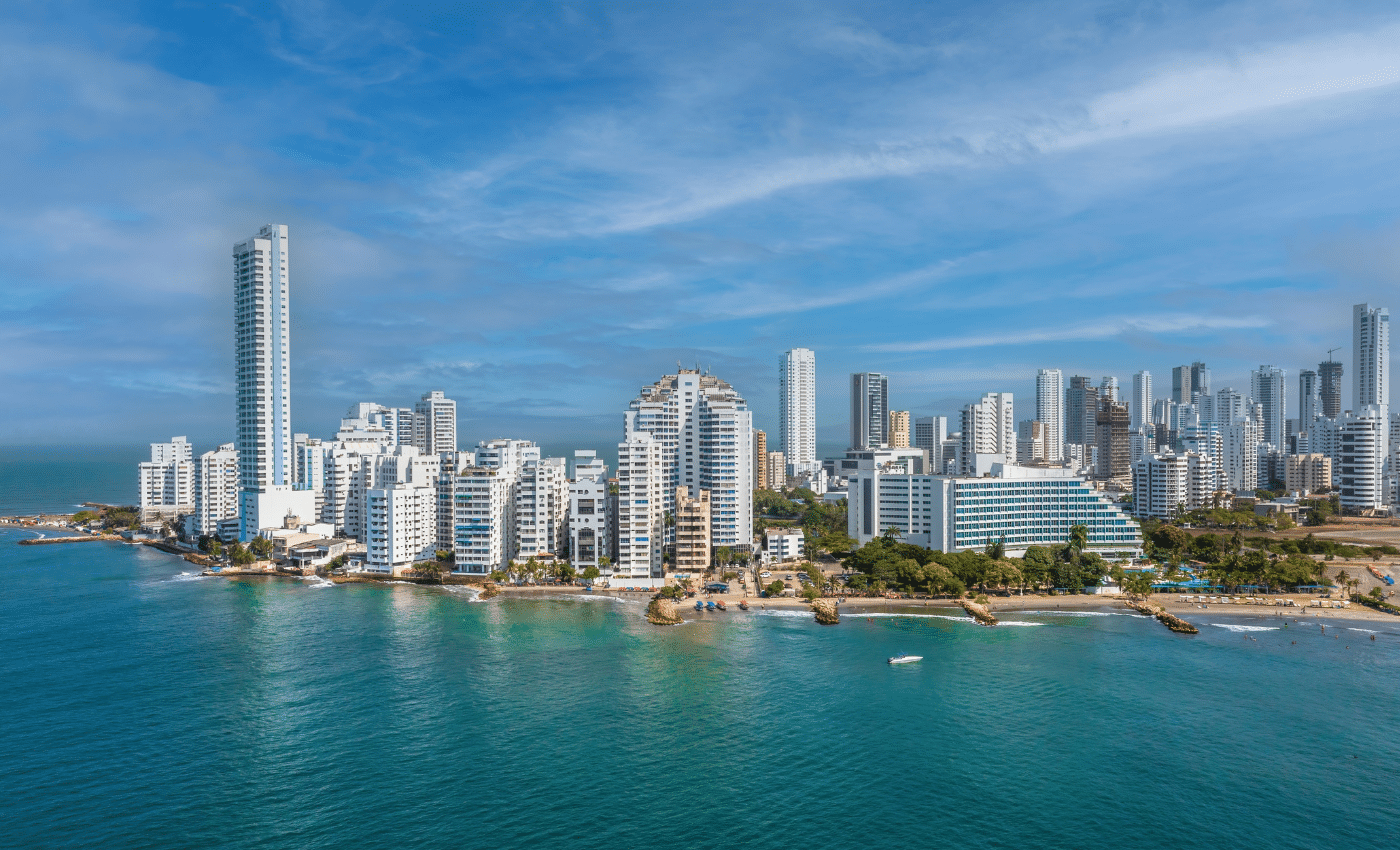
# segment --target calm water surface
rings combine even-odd
[[[0,762],[5,766],[0,845],[19,847],[451,848],[822,847],[1390,848],[1397,846],[1397,778],[1400,774],[1400,624],[1324,638],[1315,623],[1248,633],[1221,627],[1252,622],[1211,616],[1198,637],[1183,638],[1133,616],[1013,615],[1023,625],[984,630],[952,617],[849,617],[838,627],[819,628],[806,617],[730,613],[668,629],[645,625],[639,605],[597,599],[473,602],[468,594],[406,585],[333,587],[319,581],[193,579],[180,559],[120,543],[19,548],[17,531],[0,532],[0,620],[6,651],[0,659]],[[890,668],[883,659],[901,650],[926,656],[921,664]]]

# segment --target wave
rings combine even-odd
[[[205,576],[198,572],[182,572],[165,580],[168,582],[175,582],[196,581],[206,578],[210,578],[213,576]]]
[[[874,617],[893,618],[920,618],[941,619],[962,622],[975,622],[971,616],[961,616],[937,614],[880,612],[864,612],[842,615],[854,618],[870,618]]]
[[[1048,624],[1032,622],[1025,621],[1009,621],[1003,620],[998,622],[1000,626],[1043,626]]]
[[[1349,630],[1373,634],[1378,634],[1383,632],[1375,630],[1353,627],[1345,627]]]
[[[1208,625],[1226,629],[1235,632],[1253,632],[1278,630],[1280,627],[1261,626],[1219,623],[1209,623]]]
[[[326,587],[331,587],[335,585],[334,581],[318,576],[312,575],[310,576],[302,576],[299,580],[307,582],[309,587],[317,588]]]
[[[1062,616],[1077,617],[1109,617],[1116,616],[1139,617],[1147,616],[1141,614],[1125,612],[1084,611],[1074,610],[1057,610],[1017,610],[1016,613],[1027,615]]]

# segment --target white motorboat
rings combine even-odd
[[[902,653],[891,657],[887,660],[889,664],[904,664],[922,661],[922,656],[910,655]]]

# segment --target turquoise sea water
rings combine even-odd
[[[1390,848],[1397,845],[1396,778],[1400,771],[1400,624],[1324,637],[1315,621],[1269,631],[1238,632],[1215,624],[1282,625],[1210,616],[1197,637],[1174,636],[1152,621],[1132,616],[1010,615],[1026,625],[984,629],[952,617],[847,617],[838,627],[818,627],[805,616],[724,614],[669,629],[646,625],[637,604],[594,599],[474,602],[467,593],[410,586],[329,586],[323,581],[195,579],[184,561],[144,548],[112,543],[20,548],[14,530],[0,532],[0,616],[6,649],[0,659],[1,846],[21,847],[445,848],[822,847]],[[921,664],[891,668],[884,658],[901,650],[926,656]]]
[[[85,501],[126,505],[135,504],[138,498],[138,463],[149,459],[149,446],[131,446],[53,445],[49,446],[0,446],[0,516],[46,512],[72,513]]]

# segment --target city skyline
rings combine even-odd
[[[10,224],[5,230],[5,382],[28,415],[6,424],[0,443],[140,443],[175,427],[201,445],[221,444],[235,399],[225,309],[227,248],[260,222],[285,222],[296,235],[292,369],[299,386],[294,429],[323,433],[354,399],[410,397],[437,386],[459,401],[463,434],[535,433],[545,443],[581,433],[606,447],[621,403],[678,361],[724,375],[750,400],[760,427],[777,432],[777,398],[768,386],[775,354],[802,345],[818,355],[818,442],[843,441],[846,375],[870,370],[891,376],[891,408],[951,417],[987,390],[1032,399],[1036,369],[1128,380],[1143,368],[1165,383],[1172,366],[1208,359],[1217,385],[1243,386],[1258,364],[1314,369],[1330,349],[1349,362],[1349,304],[1381,302],[1397,281],[1395,183],[1388,142],[1400,120],[1400,16],[1384,5],[1256,14],[1246,5],[1101,14],[1097,6],[1018,11],[1015,26],[950,5],[867,9],[815,4],[799,17],[767,7],[693,18],[667,8],[507,9],[491,20],[403,7],[290,6],[247,18],[231,8],[165,11],[80,3],[63,7],[11,4],[0,13],[15,68],[4,91]],[[249,114],[277,114],[276,129],[246,120]]]

